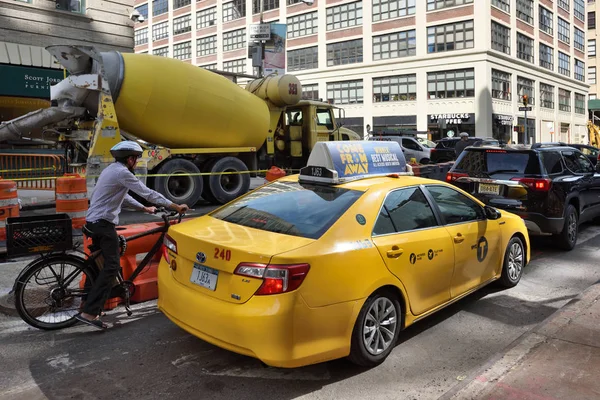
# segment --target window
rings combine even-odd
[[[245,73],[246,71],[246,60],[244,59],[236,59],[238,60],[227,61],[223,62],[223,70],[227,72],[238,73]]]
[[[135,46],[137,46],[148,43],[148,28],[141,28],[143,29],[138,29],[134,31],[134,36]]]
[[[534,64],[534,40],[522,34],[517,33],[517,45],[518,47],[517,52],[517,56],[519,59],[527,61]]]
[[[550,175],[555,174],[562,173],[563,169],[561,161],[562,159],[560,153],[556,152],[545,151],[540,153],[541,159],[542,159],[542,163],[546,171],[546,173]]]
[[[475,97],[474,86],[474,69],[464,69],[462,70],[440,71],[441,72],[428,73],[428,99],[434,99],[457,98],[471,97]]]
[[[333,104],[363,104],[363,80],[354,80],[352,81],[347,81],[327,83],[327,100]]]
[[[152,40],[155,41],[163,39],[168,37],[169,36],[168,25],[168,21],[166,21],[153,25],[152,32]]]
[[[246,28],[236,30],[223,33],[223,51],[231,51],[237,49],[246,47]]]
[[[263,2],[263,11],[267,11],[277,9],[279,8],[279,0],[254,0],[253,3],[253,13],[256,14],[260,13],[261,2]]]
[[[574,68],[574,75],[575,79],[580,81],[585,82],[585,64],[584,62],[577,59],[575,59]]]
[[[416,80],[416,74],[412,74],[408,75],[403,75],[373,78],[373,101],[376,102],[405,101],[413,101],[417,99]]]
[[[318,110],[317,108],[317,125],[327,127],[327,129],[332,130],[333,130],[333,124],[331,116],[331,113],[329,109],[323,109],[319,108]]]
[[[454,224],[467,222],[485,219],[485,215],[483,209],[473,201],[462,194],[451,188],[440,186],[427,186],[427,189],[437,204],[445,224]]]
[[[427,10],[429,11],[433,10],[437,10],[449,7],[457,6],[467,4],[473,3],[473,0],[427,0]]]
[[[318,46],[311,47],[294,50],[287,51],[288,62],[288,66],[287,67],[288,71],[295,71],[318,68]]]
[[[596,100],[597,98],[596,94],[590,94],[589,96],[589,100]]]
[[[56,8],[64,11],[68,11],[78,13],[85,13],[85,0],[54,0]],[[16,0],[27,3],[31,3],[31,0]]]
[[[385,35],[375,36],[373,38],[373,61],[396,58],[416,55],[416,30],[409,30],[411,31],[399,32]]]
[[[533,80],[528,79],[518,76],[517,79],[517,89],[519,97],[519,102],[522,103],[523,95],[528,95],[528,100],[530,106],[535,104],[535,85]]]
[[[558,56],[559,61],[558,68],[558,72],[566,76],[570,76],[570,56],[567,55],[559,51]]]
[[[137,7],[135,7],[135,11],[136,9],[142,17],[143,16],[146,21],[148,18],[148,4],[145,4]]]
[[[588,40],[588,56],[591,57],[593,56],[594,58],[596,55],[596,40],[594,39],[590,39],[592,40]]]
[[[585,35],[584,31],[581,30],[576,27],[574,29],[574,47],[579,50],[583,52],[585,51]]]
[[[510,12],[510,0],[492,0],[492,5],[495,6],[508,13]]]
[[[492,32],[492,49],[505,53],[510,55],[510,29],[493,21],[492,22],[491,28]]]
[[[567,11],[569,11],[570,7],[569,0],[558,0],[558,6],[562,8]]]
[[[216,70],[217,68],[217,64],[215,63],[213,64],[209,64],[201,66],[200,67],[205,69],[208,70]]]
[[[362,39],[358,39],[349,41],[327,44],[327,66],[346,65],[346,64],[359,63],[363,61],[363,43]]]
[[[345,28],[362,24],[362,1],[359,1],[334,7],[327,8],[326,30],[331,30]]]
[[[541,107],[552,109],[554,109],[554,86],[549,85],[541,83],[540,84],[540,96],[541,100],[540,103]]]
[[[571,172],[576,173],[583,173],[594,172],[594,168],[593,166],[587,157],[579,152],[567,151],[561,151],[565,165]]]
[[[373,7],[372,18],[373,22],[407,16],[415,14],[416,8],[416,0],[373,0],[372,9]]]
[[[191,4],[191,0],[173,0],[173,9],[177,9],[180,8],[187,6]]]
[[[418,151],[423,151],[423,149],[414,139],[410,138],[402,138],[401,143],[402,147],[406,148],[406,149]]]
[[[570,43],[570,24],[566,21],[559,17],[558,20],[558,39],[566,43]]]
[[[533,0],[516,0],[516,6],[517,18],[518,18],[532,25],[533,25]]]
[[[559,110],[564,111],[566,111],[570,112],[571,110],[571,105],[570,100],[571,96],[571,92],[564,89],[559,88]]]
[[[153,16],[155,16],[163,14],[168,12],[168,0],[153,0],[153,4],[152,2],[153,8]]]
[[[159,56],[168,57],[169,51],[168,47],[163,47],[161,48],[153,49],[153,55]]]
[[[585,4],[584,0],[574,0],[574,16],[580,20],[585,22]]]
[[[550,35],[553,35],[553,13],[545,8],[541,6],[539,8],[539,22],[540,26],[539,26],[541,30]]]
[[[437,226],[437,221],[429,203],[421,190],[417,187],[412,187],[403,189],[395,190],[388,194],[375,223],[373,230],[373,236],[397,233],[429,228]]]
[[[539,44],[540,52],[540,66],[541,66],[550,70],[553,70],[553,48],[552,48],[541,43]]]
[[[217,53],[217,35],[207,37],[199,38],[197,41],[197,56],[199,57]]]
[[[205,9],[198,12],[196,16],[197,16],[196,21],[197,29],[199,29],[215,25],[216,23],[216,6],[211,8]]]
[[[237,19],[241,18],[246,16],[246,0],[235,0],[223,4],[223,22],[231,21]]]
[[[575,93],[575,113],[580,114],[586,114],[586,104],[585,98],[586,96],[582,94]]]
[[[469,21],[461,22],[437,26],[428,28],[428,53],[432,53],[448,51],[465,49],[474,47],[473,19]]]
[[[595,84],[596,84],[596,68],[595,66],[593,66],[588,67],[588,84],[592,85]]]
[[[497,70],[492,69],[492,98],[500,99],[505,100],[511,100],[511,74],[507,73]]]
[[[315,34],[318,32],[318,26],[317,11],[309,13],[302,14],[287,18],[287,37],[291,38]]]
[[[596,20],[595,11],[591,11],[593,12],[588,12],[588,29],[595,29],[596,27]]]
[[[177,59],[182,60],[190,59],[191,57],[191,41],[187,41],[189,42],[178,43],[173,45],[173,53],[174,51],[173,57]]]
[[[303,83],[302,88],[302,99],[309,100],[319,100],[318,88],[318,84],[308,84],[304,85]]]
[[[189,14],[184,16],[173,19],[173,35],[177,35],[192,31],[191,30],[191,14],[190,16]]]
[[[501,153],[482,151],[469,151],[463,153],[462,159],[455,166],[456,172],[467,172],[472,176],[478,176],[493,177],[507,172],[493,172],[500,171],[510,170],[511,175],[531,175],[540,174],[540,170],[539,161],[536,155],[520,152],[515,152]],[[528,118],[528,131],[530,126],[535,126],[534,120]],[[524,124],[525,120],[521,118],[517,120],[519,125]]]
[[[240,198],[209,214],[214,218],[222,220],[227,222],[260,230],[313,239],[317,239],[323,235],[357,199],[361,197],[363,192],[342,188],[316,185],[306,188],[296,182],[276,182],[268,186],[257,189],[252,195]]]

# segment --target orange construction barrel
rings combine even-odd
[[[6,224],[6,219],[10,217],[19,217],[19,208],[17,188],[16,182],[9,180],[4,180],[0,178],[0,241],[6,241],[6,232],[5,228]]]
[[[266,180],[270,182],[280,178],[286,176],[286,175],[285,171],[275,166],[272,166],[267,172],[266,176]]]
[[[80,229],[84,226],[86,214],[88,209],[87,186],[86,179],[77,174],[66,174],[62,177],[56,179],[56,213],[65,213],[69,215],[72,221],[73,228]]]

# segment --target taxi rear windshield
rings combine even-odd
[[[210,214],[213,217],[224,221],[267,231],[313,239],[317,239],[325,233],[331,226],[363,193],[359,191],[327,186],[300,184],[296,182],[277,182],[259,189],[248,195],[235,201],[221,209]]]
[[[492,177],[499,174],[520,175],[536,175],[541,173],[539,161],[535,153],[531,152],[518,152],[477,149],[469,149],[464,152],[455,169],[456,171],[467,172],[471,175]]]

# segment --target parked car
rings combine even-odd
[[[381,141],[395,141],[399,143],[406,160],[409,161],[413,158],[419,163],[424,164],[430,163],[431,157],[431,149],[421,144],[414,137],[401,136],[388,135],[384,136],[376,136],[371,138],[370,140]]]
[[[456,158],[455,149],[456,143],[460,142],[460,138],[445,138],[438,141],[434,149],[431,150],[431,154],[430,158],[432,163],[441,163],[455,160]],[[482,139],[473,137],[468,139],[469,145],[473,145],[477,143],[482,141]]]
[[[576,243],[579,224],[600,216],[600,175],[595,173],[595,169],[588,157],[578,150],[563,143],[555,143],[547,144],[537,143],[531,146],[483,147],[468,147],[460,156],[447,175],[447,181],[473,195],[486,204],[515,213],[524,219],[529,232],[533,234],[553,234],[556,239],[555,243],[560,247],[567,250],[573,249]]]
[[[417,141],[422,145],[429,148],[435,148],[436,144],[436,143],[430,140],[422,138],[417,138]]]
[[[595,166],[596,166],[598,159],[600,155],[600,149],[597,148],[593,146],[581,144],[568,144],[568,146],[573,147],[579,150],[585,155],[587,156],[590,161]]]

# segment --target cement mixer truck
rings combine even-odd
[[[341,126],[342,110],[327,103],[301,100],[302,86],[294,75],[269,76],[251,81],[243,88],[222,76],[179,60],[144,54],[101,52],[87,46],[51,46],[46,48],[63,66],[69,74],[63,81],[51,87],[52,106],[0,124],[0,141],[42,135],[46,141],[51,137],[64,149],[72,172],[85,173],[91,187],[102,170],[113,161],[109,151],[114,144],[125,139],[139,140],[145,151],[138,169],[142,176],[148,176],[146,183],[174,202],[194,204],[201,198],[213,203],[223,204],[249,191],[250,177],[273,166],[296,169],[304,166],[311,150],[318,141],[341,140],[360,140],[360,135]]]

